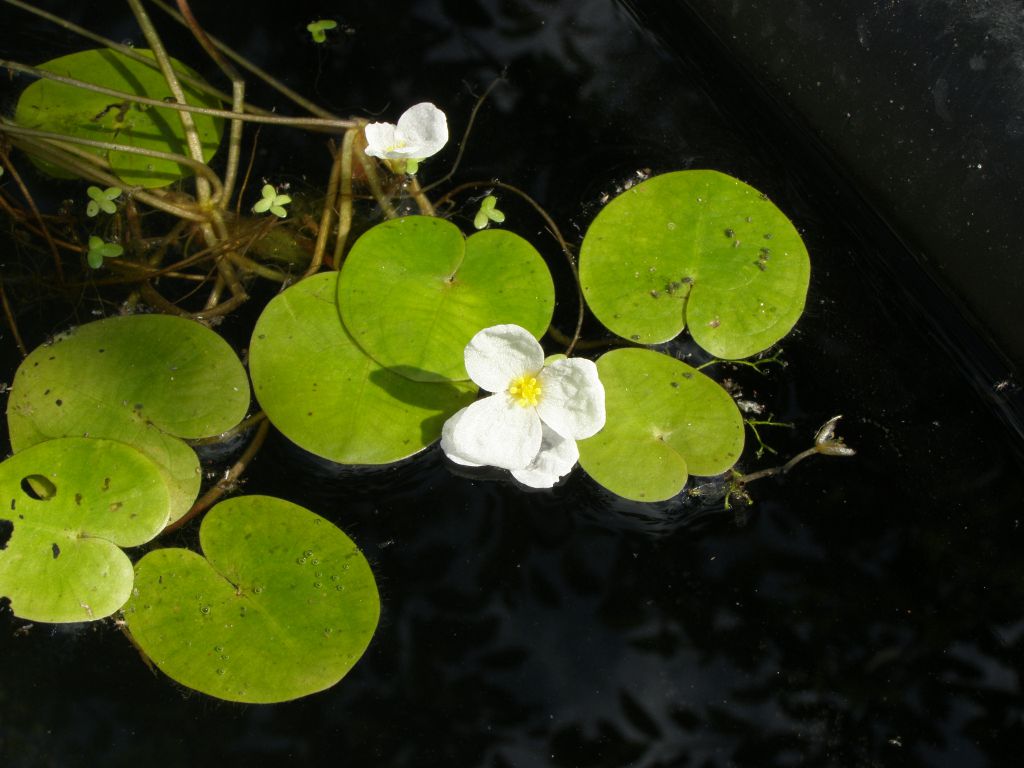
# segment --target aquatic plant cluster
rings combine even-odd
[[[745,423],[736,402],[721,385],[662,346],[685,331],[712,358],[737,361],[758,355],[787,335],[802,313],[809,280],[809,256],[792,222],[757,189],[715,170],[669,171],[632,186],[599,211],[576,253],[553,227],[572,272],[579,319],[571,335],[551,326],[558,291],[547,263],[535,245],[513,231],[492,190],[467,202],[478,205],[468,237],[419,184],[421,165],[449,143],[447,116],[431,102],[413,105],[393,123],[337,118],[294,96],[310,117],[286,119],[246,104],[242,80],[193,19],[184,21],[236,87],[224,95],[167,55],[140,3],[130,2],[151,50],[126,49],[114,43],[31,67],[8,62],[8,69],[35,77],[0,130],[42,172],[85,181],[87,241],[72,252],[90,275],[123,275],[139,310],[83,325],[26,354],[13,382],[7,412],[13,455],[0,466],[3,510],[13,530],[0,555],[0,591],[18,617],[41,622],[80,622],[115,616],[138,649],[170,678],[206,694],[235,701],[276,702],[311,694],[340,681],[368,646],[381,612],[374,576],[358,547],[330,521],[282,499],[242,494],[222,502],[272,427],[303,449],[339,465],[395,464],[438,444],[454,467],[499,467],[530,489],[550,489],[578,466],[609,492],[637,502],[665,501],[683,493],[690,475],[721,476],[727,503],[730,472],[744,451]],[[338,135],[314,240],[304,251],[290,214],[309,205],[289,190],[265,181],[243,217],[241,199],[240,140],[245,122],[279,123]],[[247,300],[246,280],[277,280],[283,288],[262,310],[248,345],[248,366],[213,329],[216,319]],[[203,489],[196,444],[251,435],[245,452],[219,482]],[[199,517],[201,553],[177,547],[154,548],[135,560],[125,553]],[[156,290],[160,280],[194,280],[211,289],[205,306],[190,312]],[[176,249],[181,257],[163,263],[141,246],[142,209],[165,213],[162,258]],[[608,350],[595,359],[575,355],[586,311],[610,333],[596,340]],[[359,199],[385,218],[348,243]],[[308,26],[314,44],[323,42],[336,23],[319,19]],[[831,427],[816,452],[845,455]],[[53,246],[54,276],[63,281],[67,255]],[[223,177],[209,165],[228,136]]]

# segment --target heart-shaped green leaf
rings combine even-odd
[[[613,492],[628,499],[651,502],[670,498],[683,489],[689,474],[709,476],[724,472],[734,465],[742,453],[744,442],[744,423],[736,404],[720,385],[684,363],[652,350],[630,348],[610,351],[597,360],[598,371],[606,393],[607,424],[597,435],[579,442],[580,464],[593,479]]]
[[[586,301],[599,320],[617,335],[648,345],[674,339],[686,326],[697,344],[719,358],[742,359],[770,347],[788,333],[803,311],[809,279],[809,258],[798,232],[782,212],[754,188],[719,172],[702,170],[667,173],[638,184],[608,204],[590,226],[581,249],[579,271]]]
[[[120,547],[138,546],[154,537],[166,524],[169,507],[169,491],[157,466],[137,450],[123,443],[99,439],[63,438],[34,445],[0,463],[0,516],[14,525],[6,547],[0,550],[0,595],[9,596],[14,614],[25,619],[53,623],[89,621],[111,615],[128,600],[133,582],[132,564]]]
[[[171,153],[188,155],[184,132],[178,111],[126,102],[118,103],[114,97],[41,78],[22,91],[15,112],[15,121],[24,126],[86,139],[108,142]],[[130,94],[161,100],[171,98],[171,92],[159,71],[110,49],[95,49],[77,52],[40,64],[40,69]],[[167,160],[157,159],[128,152],[85,148],[107,159],[115,173],[127,184],[148,187],[165,186],[191,174],[188,168]],[[205,162],[212,157],[220,142],[223,120],[195,114],[194,120],[201,142]],[[183,85],[188,104],[210,108],[220,108],[220,100]],[[69,174],[49,162],[31,158],[41,169],[52,175],[67,178]],[[199,76],[181,62],[172,60],[175,70],[193,77]],[[151,56],[149,51],[137,49],[142,55]]]
[[[205,516],[199,533],[204,557],[185,549],[163,549],[150,552],[137,563],[135,589],[124,616],[134,641],[164,673],[184,685],[216,697],[233,701],[268,703],[293,699],[328,688],[341,679],[363,654],[375,630],[381,609],[374,579],[366,559],[350,539],[328,521],[297,505],[267,496],[242,496],[220,503]]]
[[[474,399],[477,388],[468,382],[417,382],[382,367],[360,349],[342,325],[336,306],[338,272],[318,274],[291,287],[270,301],[256,324],[250,346],[249,363],[255,394],[271,422],[286,436],[302,448],[334,462],[350,464],[386,464],[412,455],[438,439],[445,420]],[[377,321],[380,325],[396,328],[392,320],[382,313]]]
[[[8,421],[12,446],[16,452],[47,439],[66,436],[101,437],[129,443],[145,453],[165,471],[172,496],[171,521],[185,514],[197,495],[201,478],[196,453],[179,438],[199,438],[219,434],[240,422],[249,406],[249,383],[239,360],[225,341],[202,325],[182,318],[160,315],[143,315],[110,318],[80,326],[49,344],[35,349],[22,363],[15,376],[8,404]]]
[[[382,366],[416,381],[467,380],[463,354],[468,341],[481,329],[503,323],[519,324],[539,338],[546,332],[554,309],[554,286],[543,257],[526,241],[506,230],[487,230],[465,238],[456,226],[440,218],[413,216],[383,222],[362,235],[352,248],[344,264],[338,286],[338,303],[345,326],[362,348]]]

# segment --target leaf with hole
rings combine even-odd
[[[701,347],[719,358],[743,359],[772,346],[791,330],[804,309],[810,270],[806,248],[792,223],[767,197],[743,182],[716,171],[698,170],[667,173],[636,185],[607,205],[592,222],[581,247],[579,273],[586,301],[599,320],[615,334],[647,345],[674,339],[685,327]]]
[[[343,327],[336,306],[338,272],[313,276],[287,289],[268,304],[256,325],[250,345],[249,362],[255,395],[272,423],[288,438],[304,449],[331,461],[348,464],[387,464],[414,454],[439,439],[444,420],[474,400],[478,388],[467,382],[417,382],[384,368],[363,352]],[[376,322],[394,328],[390,320],[382,315]]]
[[[28,620],[56,623],[90,621],[111,615],[128,601],[133,581],[132,563],[120,547],[138,546],[152,539],[166,525],[170,496],[159,468],[141,452],[123,443],[101,439],[63,438],[40,443],[20,452],[0,464],[0,516],[12,524],[11,536],[0,551],[0,596],[10,597],[13,614]]]
[[[506,323],[521,325],[538,338],[546,332],[554,309],[554,285],[544,259],[527,241],[506,230],[485,230],[465,238],[453,223],[434,217],[412,216],[386,221],[363,234],[353,246],[342,269],[338,285],[338,304],[343,322],[355,341],[380,365],[415,381],[447,381],[468,379],[462,357],[466,344],[480,329]]]
[[[185,133],[177,110],[118,101],[115,97],[47,79],[38,79],[22,92],[15,109],[15,121],[22,126],[80,138],[188,156]],[[125,93],[160,100],[172,98],[170,89],[159,70],[110,49],[91,49],[63,56],[38,65],[40,69]],[[89,151],[107,160],[115,174],[127,184],[152,188],[165,186],[192,174],[188,167],[169,160],[148,157],[127,151],[84,147]],[[201,143],[204,162],[209,161],[218,148],[222,133],[223,119],[196,114],[193,118]],[[186,101],[193,106],[220,109],[220,101],[183,83]],[[63,178],[72,176],[52,162],[29,154],[34,163],[47,173]],[[197,78],[198,74],[180,62],[171,60],[177,73]],[[137,53],[153,58],[148,50],[136,49]]]
[[[227,343],[204,325],[182,318],[160,315],[141,315],[110,318],[81,326],[34,350],[19,366],[12,385],[7,414],[12,447],[17,452],[42,441],[63,436],[104,437],[135,445],[164,470],[172,496],[172,522],[184,514],[197,496],[201,478],[197,454],[182,440],[214,436],[238,424],[249,406],[249,385],[243,366]]]
[[[376,629],[381,605],[373,576],[365,557],[343,532],[328,521],[295,504],[265,496],[243,496],[220,503],[205,516],[199,533],[203,555],[177,547],[152,551],[137,563],[134,595],[125,608],[125,621],[134,641],[162,672],[180,683],[207,694],[232,701],[262,703],[286,701],[324,690],[339,681],[360,658]]]
[[[709,476],[728,471],[740,457],[744,443],[744,422],[735,402],[720,385],[685,363],[653,350],[629,348],[610,351],[597,360],[598,373],[605,388],[607,421],[604,429],[593,437],[578,442],[581,467],[596,481],[614,493],[632,500],[651,502],[671,498],[682,490],[690,474]]]

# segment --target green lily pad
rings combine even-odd
[[[606,393],[607,424],[599,434],[578,443],[581,467],[596,481],[616,494],[632,500],[652,502],[671,498],[682,490],[690,474],[712,476],[727,471],[740,458],[744,443],[744,422],[735,402],[721,386],[695,369],[669,356],[650,350],[629,348],[610,351],[597,360],[598,371]]]
[[[133,580],[132,563],[120,547],[138,546],[153,538],[168,521],[169,491],[157,466],[136,449],[117,441],[81,438],[64,438],[41,443],[18,453],[0,464],[0,516],[14,524],[10,539],[0,553],[0,595],[10,597],[13,614],[27,620],[57,623],[89,621],[109,616],[124,605],[130,596]]]
[[[278,295],[265,308],[254,329],[249,355],[250,371],[256,397],[270,420],[285,436],[304,449],[334,462],[348,464],[387,464],[419,452],[439,438],[444,420],[474,400],[478,388],[467,382],[418,383],[385,368],[366,355],[345,330],[336,307],[338,272],[329,272],[307,278]],[[392,324],[390,319],[383,315],[380,324]]]
[[[699,346],[721,359],[745,358],[770,347],[789,332],[803,311],[810,276],[808,253],[798,233],[786,216],[755,188],[720,172],[702,170],[667,173],[638,184],[609,203],[592,222],[581,248],[579,272],[586,301],[598,319],[615,334],[649,345],[675,338],[686,326]]]
[[[134,147],[184,155],[188,155],[184,131],[177,111],[130,103],[118,103],[114,97],[40,78],[22,92],[15,110],[15,121],[23,126],[91,140],[130,145]],[[93,49],[66,55],[39,65],[44,70],[131,94],[161,100],[171,98],[171,92],[160,72],[110,49]],[[128,152],[85,148],[107,159],[116,175],[127,184],[153,188],[167,185],[192,174],[188,168],[167,160],[156,159]],[[209,161],[220,143],[223,119],[195,114],[194,120],[202,145],[204,160]],[[201,107],[221,109],[219,100],[183,85],[187,103]],[[48,162],[33,158],[33,162],[48,174],[68,179],[70,174]],[[172,60],[175,70],[193,77],[199,76],[181,62]],[[142,55],[153,56],[148,50],[136,49]]]
[[[20,451],[39,442],[62,436],[103,437],[134,445],[160,466],[172,491],[171,521],[183,516],[197,496],[201,479],[199,463],[195,452],[181,440],[216,435],[238,424],[249,406],[249,387],[244,368],[228,344],[208,328],[187,319],[162,315],[142,315],[110,318],[80,326],[48,345],[37,348],[23,361],[15,376],[8,404],[8,422],[13,450]]]
[[[379,620],[380,603],[374,579],[365,557],[343,532],[328,521],[295,504],[265,496],[242,496],[220,503],[205,516],[199,533],[204,557],[186,549],[160,549],[149,553],[136,564],[135,591],[124,612],[127,627],[138,646],[165,674],[184,685],[215,697],[239,702],[268,703],[298,698],[331,687],[349,671],[367,647]]]
[[[345,326],[362,348],[381,365],[416,381],[467,380],[463,357],[466,344],[481,329],[503,323],[519,324],[539,338],[546,332],[554,309],[554,285],[544,259],[527,241],[506,230],[487,230],[464,238],[460,230],[450,222],[434,217],[413,216],[386,221],[363,234],[354,244],[342,268],[338,288],[338,303]]]

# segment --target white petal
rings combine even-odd
[[[444,112],[431,103],[425,102],[410,107],[399,119],[396,132],[406,143],[408,150],[404,156],[422,159],[436,154],[448,142],[448,130],[446,116]]]
[[[513,470],[511,475],[522,484],[535,488],[550,488],[563,476],[569,473],[578,461],[579,453],[575,440],[563,437],[545,425],[543,429],[541,449],[529,466],[522,470]]]
[[[541,346],[529,331],[517,325],[506,324],[483,329],[471,339],[464,352],[465,365],[470,378],[485,391],[504,393],[515,379],[526,374],[538,374],[543,366],[544,355]]]
[[[541,389],[541,398],[536,407],[542,421],[563,436],[579,440],[592,436],[602,429],[605,423],[605,390],[599,378],[596,365],[592,361],[581,358],[569,358],[556,361],[544,368],[539,378]]]
[[[445,425],[442,432],[441,448],[447,455],[457,457],[459,462],[493,466],[509,470],[526,468],[540,450],[542,435],[540,419],[533,408],[523,408],[514,403],[508,395],[503,393],[487,397],[472,404],[455,415]]]
[[[365,153],[370,156],[385,158],[391,157],[395,146],[399,142],[396,135],[397,127],[393,124],[380,122],[368,124],[364,128],[364,132],[367,142]]]
[[[470,461],[454,452],[454,448],[452,444],[452,433],[465,412],[468,408],[462,408],[444,423],[442,430],[441,447],[447,457],[453,462],[460,465],[474,467],[478,467],[483,465]]]

